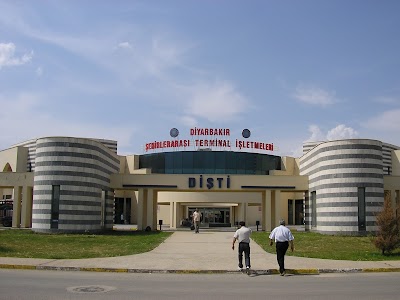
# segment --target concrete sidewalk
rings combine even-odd
[[[236,243],[235,251],[231,249],[233,232],[219,232],[202,230],[198,235],[191,231],[176,231],[163,243],[153,250],[146,253],[119,257],[84,259],[42,259],[12,258],[4,257],[0,258],[0,268],[51,270],[63,270],[86,271],[153,273],[238,273],[237,268],[238,263]],[[288,274],[309,274],[351,272],[400,272],[400,261],[378,261],[374,262],[354,261],[345,261],[303,258],[286,256],[285,265]],[[278,274],[278,267],[276,259],[276,255],[267,253],[252,240],[251,244],[251,258],[252,272],[261,274]]]

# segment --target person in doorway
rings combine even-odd
[[[123,223],[124,225],[124,215],[122,212],[120,217],[121,221],[120,219],[122,225]]]
[[[270,246],[272,246],[275,240],[276,247],[277,259],[279,267],[280,276],[284,276],[286,274],[284,261],[285,255],[290,243],[291,250],[293,253],[294,249],[294,237],[291,232],[290,229],[285,226],[285,220],[281,219],[279,222],[279,226],[273,229],[273,230],[269,236],[270,242]]]
[[[195,233],[199,233],[199,229],[201,217],[201,215],[198,211],[198,209],[196,209],[193,214],[192,217],[192,219],[194,227]]]
[[[250,264],[250,238],[252,231],[251,229],[245,226],[245,222],[240,220],[239,224],[239,228],[235,233],[233,237],[232,246],[232,250],[236,249],[235,248],[235,243],[237,239],[239,243],[238,250],[238,268],[241,272],[243,269],[243,252],[245,257],[246,273],[249,274],[251,265]]]

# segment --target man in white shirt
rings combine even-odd
[[[272,246],[275,240],[276,245],[277,259],[279,266],[280,275],[284,277],[285,273],[284,258],[290,243],[292,253],[294,250],[294,238],[290,230],[285,225],[285,220],[281,219],[279,222],[280,226],[276,227],[271,233],[269,237],[270,241],[270,246]]]
[[[239,262],[238,267],[240,271],[243,269],[243,252],[245,256],[246,272],[248,274],[249,274],[251,265],[250,264],[250,238],[252,231],[251,229],[245,226],[245,222],[244,221],[240,221],[239,223],[240,227],[235,233],[233,237],[232,248],[234,251],[236,239],[237,240],[239,241],[238,254],[238,258]]]
[[[198,211],[198,209],[196,209],[192,216],[193,220],[193,224],[195,228],[195,233],[199,233],[199,227],[200,223],[201,215]]]

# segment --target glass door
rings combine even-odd
[[[202,207],[204,208],[198,208],[199,213],[200,211],[201,217],[201,222],[200,226],[209,227],[221,227],[226,226],[230,227],[230,208],[207,207]],[[194,211],[195,211],[195,208],[189,208],[188,212],[189,216],[189,219],[192,220],[192,216]]]

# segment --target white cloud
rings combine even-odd
[[[341,124],[330,130],[325,134],[317,125],[310,125],[309,128],[309,132],[311,132],[311,136],[306,140],[306,142],[317,141],[335,140],[348,139],[352,139],[357,137],[358,136],[358,132],[352,128],[350,127],[346,127],[346,125],[342,124]]]
[[[308,87],[300,85],[296,89],[293,95],[292,96],[296,99],[302,102],[313,105],[326,106],[333,104],[336,102],[335,96],[335,92],[329,92],[325,90],[321,89],[317,87]]]
[[[15,52],[16,48],[15,44],[11,43],[0,43],[0,69],[5,66],[15,66],[22,65],[28,62],[32,59],[33,55],[33,50],[29,53],[24,54],[20,57],[15,56]]]
[[[392,110],[386,111],[380,114],[375,117],[369,119],[365,122],[361,125],[368,129],[387,131],[398,132],[400,133],[400,109],[394,109],[396,110]]]
[[[186,103],[186,111],[189,115],[203,118],[212,122],[225,121],[232,120],[241,113],[249,108],[250,105],[248,100],[238,92],[232,84],[226,81],[221,82],[217,82],[214,84],[203,84],[193,87],[191,100]]]
[[[311,135],[307,141],[320,141],[325,139],[325,137],[320,129],[317,125],[310,125],[308,129],[311,134]]]
[[[343,124],[341,124],[336,127],[328,131],[327,136],[327,140],[333,140],[348,139],[352,139],[357,137],[358,136],[358,132],[354,130],[354,129],[350,127],[347,127]]]
[[[122,42],[118,44],[117,48],[124,49],[132,49],[132,47],[129,42]]]

